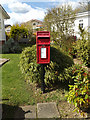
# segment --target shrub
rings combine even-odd
[[[75,44],[74,49],[78,52],[75,53],[77,57],[81,59],[83,63],[86,63],[84,64],[88,66],[90,64],[89,57],[89,50],[88,41],[89,40],[85,39],[80,40],[80,39],[76,41],[76,46]]]
[[[87,108],[89,107],[89,101],[90,103],[89,98],[89,78],[88,73],[86,69],[79,65],[74,65],[72,68],[72,74],[71,72],[72,76],[72,80],[74,81],[74,84],[69,85],[69,92],[67,96],[67,100],[70,102],[73,102],[76,108],[77,107],[79,110],[80,112],[80,109]]]
[[[89,42],[88,35],[87,34],[89,33],[84,30],[85,29],[79,28],[80,30],[80,35],[81,39],[78,39],[74,45],[73,46],[73,47],[76,52],[75,55],[76,53],[77,57],[81,59],[85,65],[89,66],[90,62],[89,57],[90,51],[89,53],[90,49],[89,46]]]
[[[62,51],[64,52],[73,58],[76,58],[76,54],[75,56],[76,51],[75,47],[74,47],[76,43],[76,36],[70,36],[66,39],[68,40],[62,44],[61,47]]]
[[[5,32],[6,38],[6,40],[7,42],[9,38],[10,40],[10,34],[7,34],[7,32]]]
[[[2,47],[2,53],[20,53],[21,51],[21,49],[18,43],[17,42],[13,42],[15,41],[11,38],[7,41],[6,42]]]
[[[67,68],[73,64],[73,62],[71,58],[62,52],[60,50],[58,46],[54,47],[56,46],[51,46],[51,50],[50,51],[51,55],[49,56],[51,56],[51,60],[50,64],[46,64],[45,67],[45,79],[44,79],[47,86],[49,85],[53,85],[54,84],[61,79],[58,78],[60,78],[59,76],[62,72],[63,74],[64,69]],[[38,84],[40,83],[41,75],[41,65],[36,63],[36,46],[34,45],[35,46],[25,48],[21,55],[20,62],[20,68],[22,72],[25,76],[25,78],[27,81],[28,82],[37,82]]]
[[[31,46],[36,44],[36,37],[34,36],[30,38],[32,39],[29,41],[29,45]]]
[[[12,38],[16,41],[18,41],[22,38],[24,37],[22,36],[26,37],[24,36],[28,36],[29,32],[28,34],[28,29],[23,25],[15,24],[17,25],[14,25],[11,27],[10,36]]]

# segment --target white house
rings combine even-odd
[[[0,4],[0,45],[6,41],[5,29],[4,20],[5,19],[10,19],[10,17],[2,6]]]
[[[71,28],[74,29],[74,36],[75,36],[79,39],[80,38],[79,31],[80,33],[79,29],[79,25],[80,26],[84,29],[90,33],[90,11],[85,12],[77,13],[75,17],[74,26]],[[51,29],[53,32],[53,28],[56,32],[57,30],[57,26],[54,24],[52,24]],[[58,38],[57,37],[57,39],[58,39]]]
[[[79,26],[80,26],[89,32],[90,32],[90,11],[86,11],[88,12],[77,13],[76,15],[76,19],[74,23],[75,24],[74,29],[74,35],[77,36],[78,39],[80,37],[78,33],[79,31]]]

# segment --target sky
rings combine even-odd
[[[47,9],[49,9],[57,6],[63,4],[67,4],[72,5],[72,8],[76,8],[74,7],[78,6],[79,1],[82,1],[80,0],[0,0],[0,3],[8,14],[9,14],[10,18],[10,19],[5,20],[5,24],[9,24],[14,25],[12,24],[26,22],[32,19],[37,19],[42,21],[44,18],[47,11]]]

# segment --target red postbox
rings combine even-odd
[[[46,31],[38,31],[36,35],[36,39],[37,53],[37,63],[40,64],[46,64],[50,63],[50,32]]]

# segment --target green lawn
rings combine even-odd
[[[58,105],[60,101],[64,101],[66,100],[65,95],[66,94],[68,93],[68,90],[65,90],[65,86],[60,85],[62,86],[61,87],[56,89],[57,88],[53,89],[55,88],[46,89],[46,93],[42,95],[41,88],[36,86],[36,84],[27,84],[25,81],[24,77],[19,68],[20,54],[2,54],[2,58],[6,58],[11,60],[10,61],[4,64],[0,69],[0,71],[2,67],[2,96],[3,112],[3,118],[13,118],[16,110],[17,110],[20,105],[24,106],[25,105],[31,105],[36,104],[42,102],[50,102],[55,101]]]
[[[24,77],[21,73],[20,69],[19,68],[20,54],[2,54],[3,59],[4,58],[6,58],[10,59],[10,61],[3,65],[2,68],[2,90],[3,104],[12,105],[18,105],[16,106],[21,105],[30,105],[28,104],[32,105],[35,104],[39,102],[49,102],[54,101],[58,103],[59,101],[63,101],[66,100],[65,95],[66,93],[67,95],[68,91],[65,86],[64,84],[64,86],[60,85],[60,87],[56,89],[57,88],[51,88],[48,90],[47,88],[47,92],[44,94],[41,93],[41,89],[37,87],[35,87],[37,86],[33,84],[29,85],[31,84],[26,84]]]
[[[11,105],[18,105],[31,104],[35,104],[35,101],[32,87],[31,87],[25,83],[25,81],[23,75],[22,75],[20,70],[19,67],[20,54],[4,54],[3,53],[2,58],[6,58],[10,59],[10,61],[3,65],[2,68],[2,91],[3,103]]]

